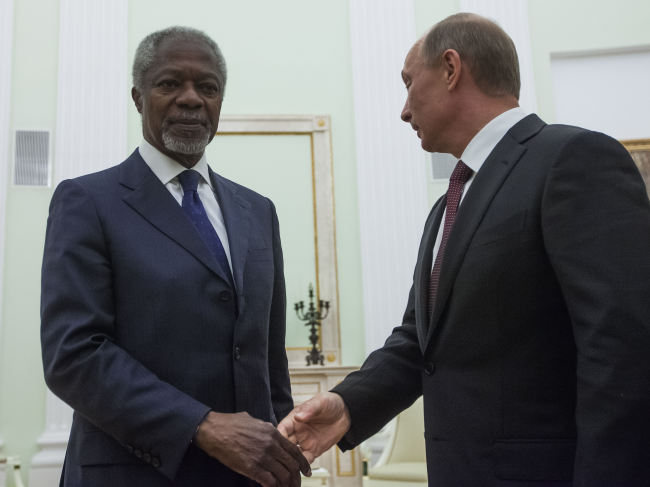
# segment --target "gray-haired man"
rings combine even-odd
[[[309,466],[298,447],[280,435],[274,425],[293,408],[285,349],[285,294],[282,256],[277,217],[271,201],[218,175],[209,168],[203,151],[216,133],[226,80],[225,62],[216,44],[199,30],[176,27],[153,33],[142,41],[135,56],[132,97],[142,118],[143,143],[126,161],[105,171],[62,182],[52,198],[44,255],[42,285],[42,345],[46,384],[75,410],[62,478],[62,486],[245,486],[257,482],[265,486],[300,485],[300,472],[309,474]]]

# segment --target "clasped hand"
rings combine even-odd
[[[207,453],[231,469],[259,483],[264,487],[299,487],[301,483],[300,473],[311,476],[310,463],[302,453],[297,445],[281,435],[272,424],[252,417],[246,412],[231,414],[210,412],[200,425],[195,437],[195,443]]]
[[[287,438],[291,443],[299,445],[304,456],[310,463],[338,442],[350,428],[351,421],[349,412],[342,398],[337,394],[329,392],[323,394],[318,394],[307,401],[298,406],[278,424],[278,431]]]

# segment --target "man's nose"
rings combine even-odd
[[[401,119],[405,122],[410,122],[411,118],[411,114],[408,102],[408,97],[401,112]]]
[[[195,108],[199,107],[203,105],[203,100],[199,95],[193,83],[186,83],[181,86],[181,90],[176,100],[177,104],[191,108]]]

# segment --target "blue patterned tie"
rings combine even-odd
[[[194,225],[202,239],[214,256],[221,267],[228,275],[232,283],[230,269],[227,257],[223,246],[214,228],[209,219],[197,192],[198,183],[201,176],[196,170],[186,170],[178,175],[178,179],[183,189],[182,207]]]

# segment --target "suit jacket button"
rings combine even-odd
[[[425,374],[430,376],[431,374],[432,376],[435,370],[435,366],[433,362],[427,362],[425,365],[424,370]]]
[[[151,465],[155,468],[159,468],[161,464],[159,458],[155,457],[154,456],[151,460]]]
[[[150,454],[151,453],[145,452],[142,457],[142,460],[147,463],[151,463],[152,458]]]
[[[219,293],[219,299],[222,301],[227,301],[231,300],[231,293],[228,291],[224,290]]]
[[[241,354],[240,349],[237,345],[234,349],[233,353],[234,357],[235,360],[239,360],[241,358]]]
[[[135,449],[134,452],[133,452],[136,457],[140,459],[143,455],[143,452],[139,449]]]

